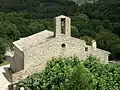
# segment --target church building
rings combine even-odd
[[[95,56],[100,59],[100,62],[103,63],[107,64],[108,62],[108,57],[110,53],[108,51],[102,50],[97,48],[97,45],[95,40],[93,40],[91,45],[87,45],[85,41],[71,36],[71,19],[68,17],[62,15],[55,18],[55,30],[54,32],[47,30],[45,30],[41,32],[35,34],[24,38],[21,38],[20,40],[13,42],[14,48],[14,54],[11,58],[10,62],[10,66],[12,71],[12,75],[13,83],[15,83],[21,80],[22,80],[33,73],[37,72],[45,68],[47,62],[51,60],[52,58],[63,57],[67,57],[76,56],[80,58],[82,60],[86,59],[87,57],[91,55]]]

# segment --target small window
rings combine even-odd
[[[62,44],[61,47],[64,48],[67,46],[64,44]]]
[[[85,51],[88,51],[88,47],[85,47]]]

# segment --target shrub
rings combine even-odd
[[[54,59],[47,64],[47,66],[43,72],[34,74],[30,76],[26,79],[19,83],[18,85],[23,87],[27,90],[29,89],[32,90],[41,90],[39,89],[44,90],[44,89],[47,90],[70,90],[72,88],[74,90],[92,90],[91,88],[91,84],[92,80],[90,72],[82,65],[78,58],[74,57],[72,59],[72,57],[70,58],[60,58],[56,60],[57,59]]]
[[[103,64],[99,62],[99,59],[94,58],[96,57],[89,56],[84,62],[79,60],[77,57],[64,58],[54,59],[48,63],[46,68],[42,72],[34,74],[28,77],[24,80],[18,83],[18,86],[26,88],[24,89],[27,90],[120,90],[120,65],[119,63],[109,64]]]
[[[94,81],[96,81],[92,84],[94,84],[94,89],[97,90],[120,90],[120,65],[119,63],[107,64],[103,64],[99,63],[99,60],[94,58],[95,57],[90,57],[84,62],[84,66],[89,69],[89,71],[93,74],[94,78],[93,82]]]

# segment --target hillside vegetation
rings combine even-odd
[[[56,15],[65,14],[71,15],[75,13],[72,13],[77,11],[77,6],[74,2],[66,0],[4,0],[0,1],[1,3],[0,8],[1,6],[0,11],[7,12],[20,12],[29,13],[32,17],[33,18],[48,18],[52,17],[52,18],[56,16]]]
[[[115,4],[110,3],[106,0],[98,0],[98,2],[90,3],[86,3],[80,6],[79,6],[72,1],[64,0],[50,0],[52,1],[46,0],[0,0],[0,61],[5,60],[5,55],[4,57],[5,52],[8,48],[9,46],[12,50],[12,42],[19,39],[20,38],[28,36],[41,31],[45,29],[52,30],[53,32],[54,28],[54,22],[53,18],[58,15],[62,15],[60,14],[66,15],[72,18],[72,36],[83,39],[87,41],[87,44],[91,44],[91,40],[94,39],[96,40],[99,48],[112,52],[111,53],[110,59],[115,60],[120,60],[120,3],[115,0],[111,0],[111,2]]]

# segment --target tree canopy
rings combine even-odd
[[[111,0],[111,2],[107,0],[99,0],[92,3],[85,3],[80,6],[79,6],[72,1],[64,0],[50,0],[52,1],[46,0],[0,0],[0,27],[0,35],[1,39],[3,39],[7,46],[11,45],[11,41],[12,42],[19,39],[20,38],[28,36],[46,29],[53,31],[54,31],[54,22],[53,18],[58,15],[62,14],[71,17],[72,23],[72,36],[86,40],[87,40],[87,44],[90,44],[90,39],[95,39],[98,43],[98,48],[100,48],[111,52],[111,59],[114,60],[120,60],[120,14],[120,10],[119,5],[120,7],[120,2],[117,0]],[[6,45],[5,49],[1,49],[4,48],[2,44],[0,44],[0,49],[5,50],[1,52],[5,52],[6,48]],[[0,56],[4,56],[4,53],[1,53]],[[110,4],[113,3],[115,4]]]
[[[85,61],[82,61],[76,57],[64,58],[54,59],[48,63],[46,67],[43,71],[32,75],[27,77],[27,78],[22,81],[20,81],[17,85],[17,86],[26,88],[24,89],[26,90],[63,90],[71,90],[69,89],[76,90],[119,90],[120,88],[120,76],[119,78],[120,72],[120,64],[116,63],[112,64],[101,64],[97,58],[89,56]]]

